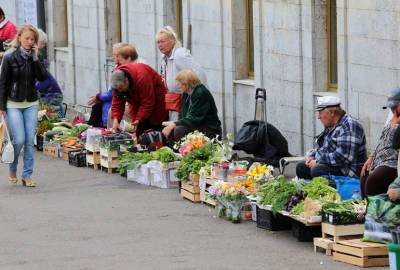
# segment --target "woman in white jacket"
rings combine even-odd
[[[194,71],[199,78],[203,85],[207,85],[207,80],[203,69],[200,64],[195,61],[190,53],[190,51],[182,47],[181,42],[179,41],[175,32],[169,25],[160,29],[156,35],[157,45],[162,55],[160,66],[160,74],[169,92],[176,94],[183,94],[175,79],[176,75],[183,69],[189,69]],[[170,110],[170,120],[178,120],[178,113]],[[167,99],[168,93],[166,97]]]

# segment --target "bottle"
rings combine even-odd
[[[360,200],[362,199],[358,189],[355,189],[352,196],[352,200]]]

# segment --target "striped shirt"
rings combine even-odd
[[[381,134],[379,142],[373,154],[374,159],[371,167],[371,172],[376,168],[380,166],[387,166],[393,168],[397,168],[397,162],[399,150],[397,149],[393,149],[392,146],[394,134],[396,130],[398,125],[392,128],[389,122],[384,128]]]

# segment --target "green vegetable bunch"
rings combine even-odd
[[[132,170],[137,168],[141,165],[148,163],[152,158],[151,154],[147,153],[148,152],[142,153],[134,153],[128,152],[121,155],[118,168],[118,172],[122,175],[126,173],[128,169],[129,170]]]
[[[151,155],[153,160],[157,160],[165,164],[178,160],[178,158],[176,154],[168,147],[163,147],[151,153]]]
[[[293,207],[290,212],[291,215],[299,215],[304,212],[304,200],[300,202]]]
[[[86,124],[82,124],[78,125],[71,129],[70,134],[68,134],[72,137],[76,137],[81,134],[81,133],[86,131],[90,126]]]
[[[259,188],[257,194],[260,198],[260,205],[271,205],[273,212],[284,210],[286,205],[293,194],[301,191],[298,184],[293,181],[288,181],[282,175],[273,178],[268,181]]]
[[[316,177],[312,179],[312,181],[305,186],[304,191],[307,197],[308,197],[315,200],[326,199],[330,200],[331,201],[339,200],[341,198],[340,197],[335,188],[329,186],[329,182],[326,178],[320,177]]]
[[[182,181],[188,181],[190,173],[194,173],[196,174],[200,172],[200,168],[211,162],[209,160],[213,159],[213,155],[216,145],[212,144],[207,144],[202,147],[198,149],[192,151],[183,157],[179,163],[175,175]]]

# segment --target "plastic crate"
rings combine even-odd
[[[358,219],[356,215],[353,213],[346,214],[344,213],[337,214],[335,213],[328,213],[322,212],[322,221],[333,225],[341,225],[358,224],[362,224],[365,222],[365,218],[361,219]]]
[[[68,152],[68,160],[70,165],[78,167],[83,167],[87,166],[86,161],[86,151],[81,149],[80,150],[72,151]]]
[[[290,218],[279,213],[274,214],[271,210],[264,209],[260,208],[257,204],[256,209],[256,219],[257,227],[260,228],[269,230],[273,231],[286,230],[290,230],[292,225],[291,220]]]
[[[36,149],[39,151],[43,151],[44,136],[42,135],[36,135]]]
[[[292,220],[292,234],[298,241],[303,242],[312,242],[315,236],[316,237],[322,237],[321,226],[307,226],[304,224],[298,221],[294,220]]]

